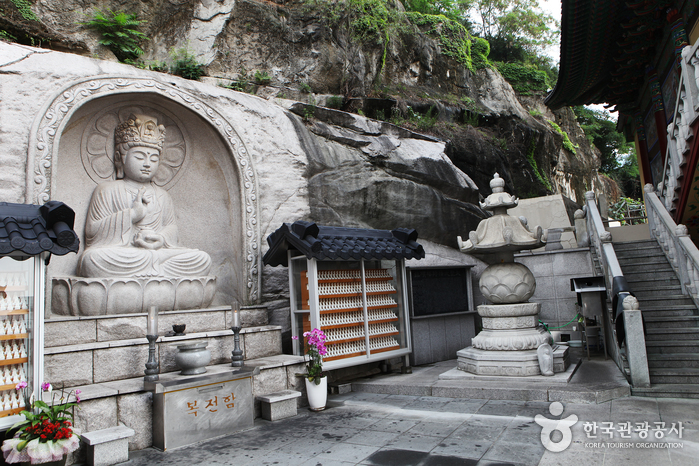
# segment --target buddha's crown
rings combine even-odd
[[[126,121],[118,125],[115,131],[115,144],[126,144],[130,147],[139,146],[149,147],[162,150],[165,137],[165,126],[157,124],[157,120],[152,117],[144,115],[137,115],[131,114]]]

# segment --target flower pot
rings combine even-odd
[[[181,370],[180,375],[192,375],[201,374],[206,372],[206,366],[211,360],[211,352],[206,348],[209,342],[199,342],[194,344],[177,345],[178,351],[175,355],[175,361],[177,365]]]
[[[309,408],[313,411],[320,411],[326,408],[327,396],[327,377],[325,376],[320,379],[320,383],[316,386],[315,381],[311,382],[306,378],[304,379],[309,403]]]

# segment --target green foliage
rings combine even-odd
[[[499,147],[502,151],[507,151],[508,146],[507,143],[507,139],[505,138],[500,138],[494,137],[493,139],[493,143]]]
[[[464,24],[466,26],[470,25],[470,21],[468,17],[468,12],[474,0],[406,0],[404,4],[406,11],[415,12],[430,15],[443,15],[451,20]]]
[[[31,3],[27,0],[10,0],[15,6],[21,15],[25,20],[32,21],[40,21],[36,14],[31,10]]]
[[[633,143],[627,142],[623,134],[616,131],[616,123],[608,112],[595,110],[581,106],[573,107],[576,119],[592,144],[600,150],[601,156],[601,162],[600,171],[616,181],[627,198],[638,198],[642,195],[636,154]]]
[[[16,37],[4,30],[0,30],[0,40],[5,40],[13,42],[14,42],[18,39]]]
[[[265,71],[261,72],[259,71],[255,71],[254,76],[254,80],[256,84],[261,85],[267,85],[271,82],[271,78],[267,72]]]
[[[628,153],[632,145],[626,141],[625,137],[620,133],[616,131],[616,123],[608,112],[604,111],[598,111],[581,106],[573,108],[577,120],[583,130],[588,138],[601,152],[601,161],[600,172],[610,175],[620,166],[617,156],[621,154]]]
[[[129,14],[122,11],[112,11],[104,12],[100,10],[95,10],[92,18],[87,21],[80,23],[100,33],[101,37],[99,43],[108,47],[120,61],[133,60],[144,53],[139,44],[143,40],[149,40],[144,34],[136,29],[141,24],[147,21],[143,20],[138,20],[136,14]]]
[[[474,68],[479,69],[485,68],[490,66],[488,59],[490,52],[490,45],[488,41],[482,38],[478,37],[474,37],[471,48],[472,61]]]
[[[519,63],[496,63],[496,66],[501,75],[508,81],[516,92],[523,95],[529,95],[533,92],[544,92],[550,87],[547,74],[530,65]]]
[[[480,35],[492,43],[495,38],[512,46],[516,45],[530,52],[542,51],[546,46],[554,44],[558,37],[558,24],[555,19],[541,10],[538,0],[475,0],[472,10],[475,16],[480,20],[478,25]]]
[[[645,207],[642,200],[625,197],[621,197],[617,202],[609,206],[609,216],[613,219],[621,221],[621,225],[645,223]]]
[[[535,117],[543,115],[542,114],[542,112],[537,109],[532,109],[528,111],[530,115]]]
[[[567,133],[561,129],[559,125],[554,122],[550,120],[547,120],[550,125],[563,137],[563,148],[567,150],[573,154],[576,154],[576,148],[571,141]]]
[[[185,46],[178,49],[172,48],[170,51],[170,55],[173,62],[171,69],[172,74],[179,75],[186,79],[195,80],[199,80],[204,74],[204,65],[197,62],[196,58]]]
[[[309,105],[305,105],[303,111],[303,119],[306,123],[307,122],[314,117],[316,107],[314,103]]]
[[[464,115],[464,124],[469,125],[475,128],[479,126],[479,124],[480,118],[478,113],[469,111],[466,111]]]
[[[539,182],[545,186],[548,191],[552,191],[551,185],[547,177],[543,174],[540,171],[534,155],[536,147],[536,140],[532,139],[526,154],[526,157],[533,169],[535,175]]]
[[[227,85],[221,85],[223,87],[237,91],[242,92],[251,93],[253,87],[250,82],[250,79],[245,69],[241,68],[239,72],[238,79],[232,81]]]
[[[408,12],[407,16],[412,23],[421,28],[426,35],[439,38],[442,48],[442,53],[447,56],[451,57],[463,64],[470,69],[473,69],[471,50],[471,36],[464,26],[442,15],[430,15],[414,12]],[[481,54],[486,50],[481,43],[480,48]]]
[[[312,89],[311,87],[308,83],[304,82],[300,82],[299,85],[299,90],[303,93],[309,93],[309,95],[312,91]]]
[[[326,100],[326,105],[328,108],[339,109],[342,107],[344,100],[345,99],[341,96],[331,96]]]
[[[434,128],[438,120],[438,109],[432,105],[425,115],[415,111],[411,106],[407,106],[404,112],[397,107],[392,107],[390,122],[398,126],[410,126],[422,131],[428,130]],[[377,113],[377,119],[382,119],[378,117],[378,111]]]

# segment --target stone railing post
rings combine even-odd
[[[650,387],[650,381],[647,356],[643,326],[642,317],[639,304],[636,298],[632,296],[627,296],[623,302],[624,326],[625,330],[626,352],[630,370],[631,384],[635,387]]]

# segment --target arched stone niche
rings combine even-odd
[[[83,249],[85,219],[92,192],[99,182],[113,179],[113,132],[118,120],[129,112],[151,114],[167,127],[167,134],[161,167],[155,182],[168,191],[175,204],[180,245],[208,252],[213,261],[211,275],[217,276],[217,289],[212,305],[230,304],[233,298],[250,305],[259,301],[259,229],[257,223],[257,180],[249,155],[233,127],[214,109],[201,100],[166,83],[136,78],[100,78],[76,83],[58,94],[37,118],[31,133],[26,199],[34,203],[43,203],[50,199],[60,199],[76,211],[75,231],[79,233]],[[47,285],[54,277],[75,275],[78,256],[68,256],[60,261],[53,261],[47,269]],[[47,309],[49,309],[51,292],[47,292]]]

